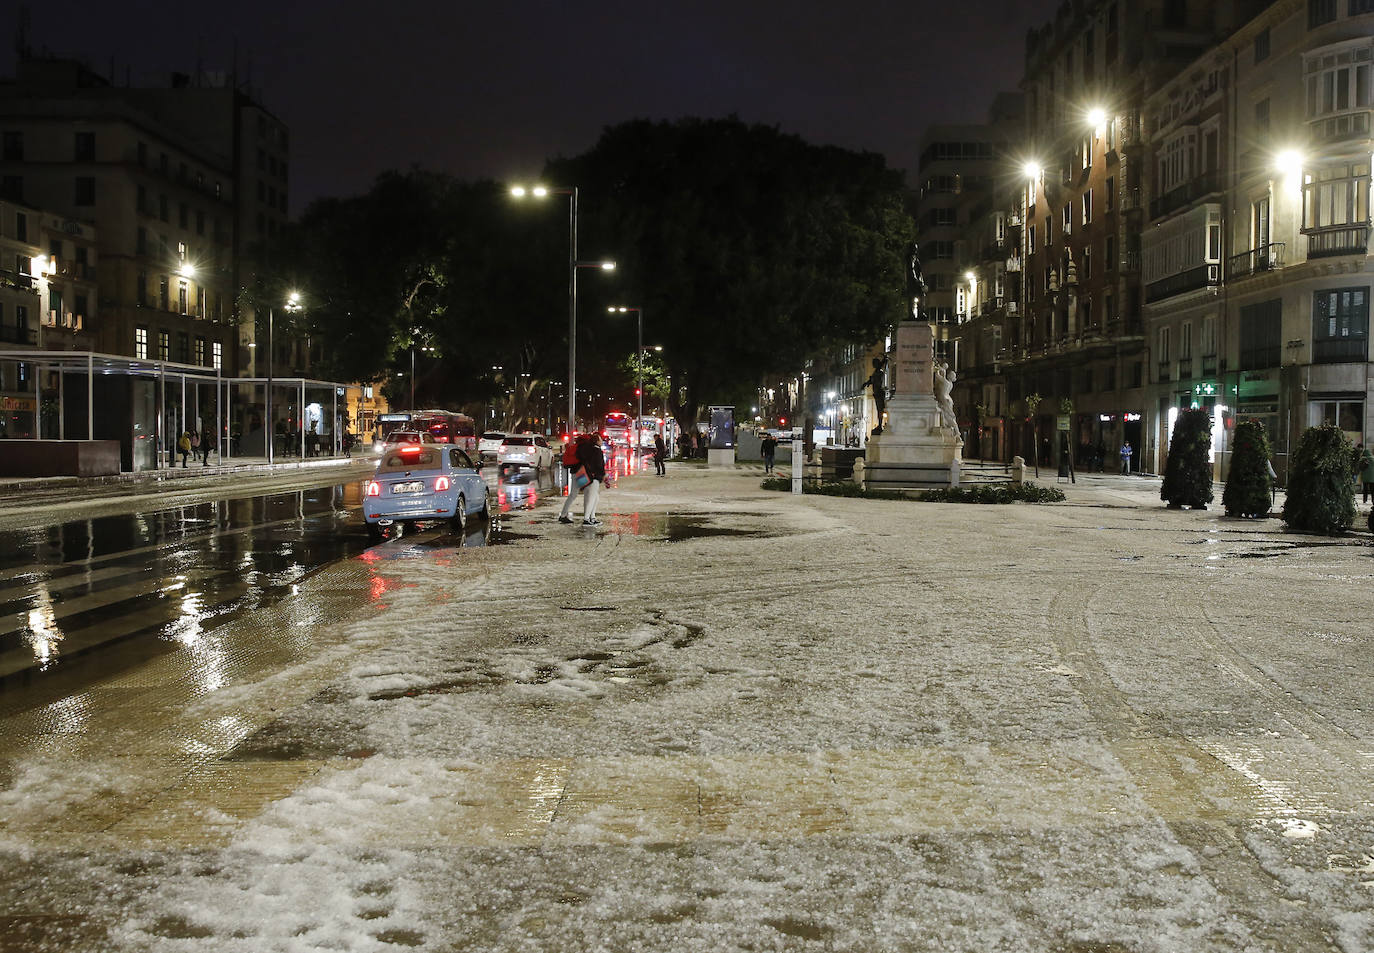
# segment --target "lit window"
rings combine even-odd
[[[137,359],[144,360],[148,359],[148,329],[145,327],[135,327],[135,340],[134,355]]]

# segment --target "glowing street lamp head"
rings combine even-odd
[[[1281,151],[1275,158],[1275,170],[1287,176],[1296,176],[1301,173],[1303,166],[1303,156],[1299,151],[1292,149]]]
[[[519,198],[526,197],[527,191],[524,186],[512,186],[509,193],[514,197]]]
[[[969,282],[972,283],[976,281],[976,276],[973,271],[968,271],[964,274],[964,278]]]
[[[1087,116],[1089,123],[1095,128],[1104,125],[1106,121],[1106,110],[1100,107],[1094,107],[1088,111]]]
[[[183,277],[189,278],[194,276],[196,271],[195,265],[188,261],[183,261],[180,265],[179,270],[179,274]]]
[[[535,187],[531,190],[533,195],[538,198],[543,198],[547,196],[549,190],[544,186],[540,185]]]
[[[613,261],[605,261],[600,264],[601,269],[607,271],[612,271],[616,269],[616,263]]]
[[[1042,171],[1041,166],[1037,163],[1032,161],[1024,164],[1023,169],[1025,176],[1033,180],[1038,178]]]

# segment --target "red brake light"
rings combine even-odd
[[[406,446],[400,448],[400,453],[405,456],[417,455],[421,452],[421,448],[417,446]]]
[[[380,484],[376,481],[370,481],[367,487],[366,494],[367,496],[372,497],[380,496]]]
[[[437,492],[450,490],[451,482],[449,477],[440,475],[442,476],[437,477],[435,483],[435,491]]]

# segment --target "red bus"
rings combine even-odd
[[[474,420],[469,416],[459,413],[442,410],[422,410],[411,412],[407,429],[430,432],[436,442],[455,445],[467,451],[475,451],[477,442],[477,434]]]

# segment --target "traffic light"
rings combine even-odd
[[[640,388],[636,388],[634,392],[636,397],[641,396],[641,390]]]

